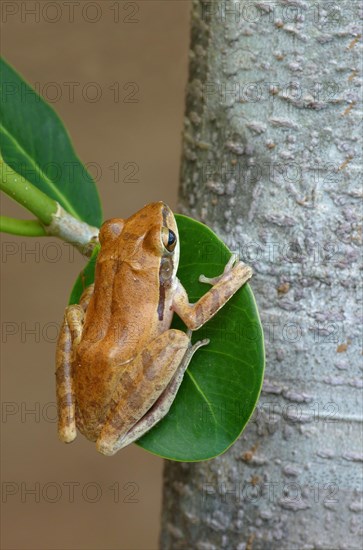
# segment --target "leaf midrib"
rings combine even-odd
[[[28,153],[22,146],[5,127],[4,125],[0,123],[0,128],[14,144],[36,171],[40,174],[43,179],[51,189],[55,195],[61,202],[68,212],[78,219],[81,219],[80,215],[76,211],[68,200],[63,194],[59,193],[59,191],[52,181],[46,175]]]
[[[194,377],[188,369],[186,372],[188,372],[187,373],[194,384],[197,390],[201,395],[207,404],[216,425],[219,425],[216,418],[212,407],[206,396],[203,391],[198,384]]]

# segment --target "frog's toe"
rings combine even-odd
[[[63,426],[59,428],[58,432],[59,438],[62,442],[67,443],[71,443],[76,438],[77,434],[76,427],[73,425],[70,426]]]
[[[114,446],[111,443],[106,440],[100,439],[98,439],[96,443],[96,447],[98,451],[102,454],[106,456],[113,456],[117,451]]]

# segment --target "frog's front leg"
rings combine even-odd
[[[88,306],[93,290],[94,285],[90,285],[84,292],[81,297],[79,305],[71,305],[66,308],[57,344],[56,355],[56,385],[58,412],[58,435],[61,440],[68,443],[74,440],[76,436],[75,405],[74,375],[72,366],[75,351],[81,339],[83,329],[84,313]]]
[[[167,414],[181,384],[186,369],[194,353],[199,347],[208,344],[209,340],[203,340],[191,346],[190,335],[178,330],[170,329],[151,342],[130,364],[129,374],[122,377],[122,382],[117,389],[112,400],[117,404],[111,411],[97,441],[97,450],[106,455],[112,455],[122,448],[137,440],[154,426]]]
[[[199,280],[214,286],[194,304],[190,304],[186,291],[178,279],[178,285],[174,296],[172,308],[179,316],[190,330],[197,330],[216,314],[235,293],[240,288],[251,278],[253,273],[251,268],[242,262],[236,262],[237,258],[236,255],[232,255],[223,272],[220,276],[212,278],[208,278],[203,275],[200,276]]]

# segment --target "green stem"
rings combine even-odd
[[[46,236],[47,234],[44,228],[39,221],[35,220],[21,220],[4,216],[0,216],[0,231],[16,235],[21,235],[31,237]]]
[[[2,190],[13,199],[34,214],[43,224],[48,225],[52,222],[53,215],[57,212],[57,203],[23,177],[17,173],[8,165],[7,165],[0,156],[0,189]]]
[[[99,229],[77,219],[62,208],[60,204],[52,199],[23,177],[15,172],[10,166],[5,163],[0,154],[0,189],[35,215],[40,221],[25,221],[4,217],[1,224],[1,230],[9,233],[33,236],[51,235],[56,236],[73,245],[80,250],[83,255],[90,256],[94,247],[98,241]]]

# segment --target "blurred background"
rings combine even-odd
[[[61,444],[57,438],[55,401],[54,356],[59,324],[74,280],[86,263],[80,254],[56,239],[26,239],[3,234],[1,261],[2,355],[1,368],[2,416],[1,420],[2,548],[6,550],[45,549],[49,550],[86,549],[152,550],[158,547],[162,483],[162,460],[133,445],[111,458],[100,455],[92,444],[80,435],[72,445]],[[190,1],[120,1],[34,2],[1,1],[1,54],[55,109],[65,123],[77,152],[97,181],[105,218],[128,216],[150,201],[163,200],[175,208],[178,184],[185,85],[187,79]],[[30,214],[2,195],[2,215],[31,218]]]

